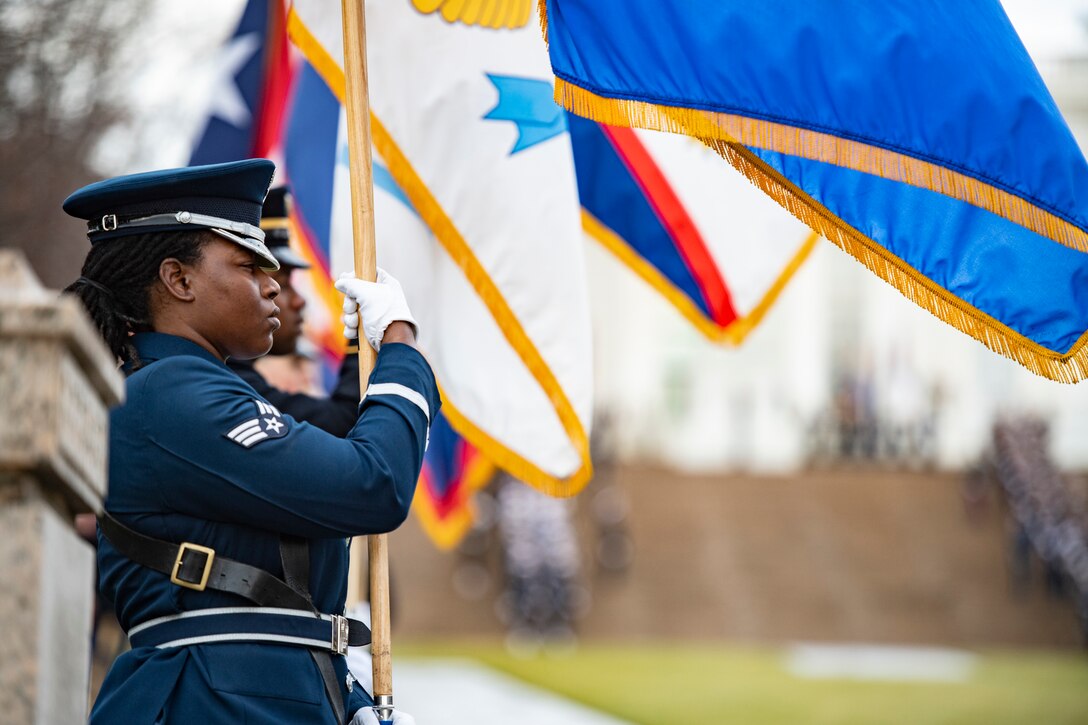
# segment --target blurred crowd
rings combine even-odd
[[[1051,594],[1074,597],[1086,646],[1088,643],[1088,506],[1083,498],[1077,496],[1066,478],[1056,467],[1048,454],[1048,426],[1043,420],[1027,417],[999,421],[993,429],[993,449],[989,468],[1000,484],[1008,503],[1011,516],[1010,547],[1010,568],[1014,586],[1021,590],[1029,583],[1034,555],[1042,562],[1044,579]]]
[[[889,463],[918,467],[933,464],[936,453],[937,417],[941,402],[941,391],[935,384],[925,382],[908,364],[892,365],[882,385],[878,385],[870,370],[864,366],[841,368],[836,375],[831,402],[826,411],[815,419],[809,431],[809,448],[812,459],[818,463],[853,461]]]

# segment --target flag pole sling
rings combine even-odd
[[[354,271],[361,279],[374,280],[376,276],[376,255],[371,151],[371,139],[366,56],[364,0],[342,0],[345,89],[354,249]],[[392,700],[392,672],[391,661],[387,539],[385,535],[371,535],[368,540],[373,668],[373,694],[379,721],[391,720]],[[355,539],[350,557],[348,603],[354,604],[362,600],[360,589],[362,556],[360,540]],[[360,389],[365,392],[368,379],[375,363],[375,352],[364,340],[359,346]]]

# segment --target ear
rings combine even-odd
[[[169,296],[184,302],[192,302],[195,298],[191,285],[191,279],[192,269],[187,265],[174,258],[167,258],[161,262],[158,275],[159,279]]]

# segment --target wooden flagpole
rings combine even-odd
[[[354,273],[361,279],[374,280],[376,276],[376,256],[373,191],[371,138],[366,49],[364,0],[342,0],[345,91],[354,248]],[[392,714],[392,677],[390,631],[387,539],[386,535],[372,535],[368,537],[373,670],[373,693],[379,721],[390,721]],[[361,602],[362,553],[361,540],[355,539],[350,556],[348,602],[352,604]],[[360,389],[365,391],[368,379],[375,363],[375,351],[361,338],[359,348]]]

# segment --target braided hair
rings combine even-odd
[[[151,330],[150,292],[163,260],[173,258],[184,264],[197,264],[203,253],[203,247],[211,239],[207,233],[200,231],[167,231],[149,233],[102,241],[93,245],[84,262],[80,278],[63,290],[80,299],[112,353],[124,363],[136,368],[140,366],[139,356],[131,341],[131,333]]]

